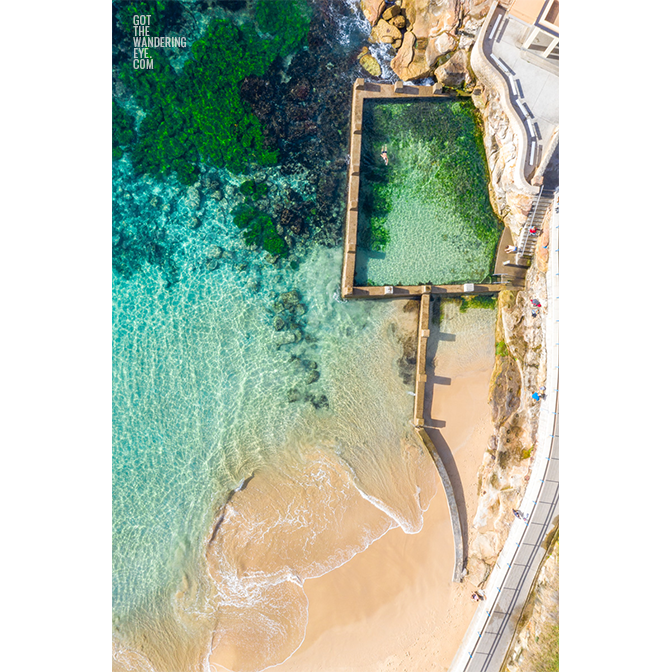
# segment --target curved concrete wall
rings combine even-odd
[[[420,427],[416,427],[416,431],[425,445],[433,460],[441,478],[444,488],[449,508],[454,539],[455,557],[455,563],[453,577],[453,582],[461,582],[464,576],[464,570],[466,566],[466,559],[461,525],[456,501],[452,484],[439,453],[424,428]]]
[[[525,193],[534,194],[538,193],[539,188],[530,184],[524,176],[524,167],[528,149],[528,139],[524,124],[514,108],[509,93],[507,81],[499,71],[487,58],[484,51],[484,41],[496,10],[500,6],[498,2],[494,1],[484,22],[481,27],[472,50],[471,59],[471,67],[478,79],[483,85],[496,91],[499,95],[502,106],[508,118],[512,128],[518,140],[518,155],[514,171],[514,183],[519,190]]]

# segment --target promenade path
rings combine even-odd
[[[559,80],[557,68],[540,58],[530,63],[528,54],[521,47],[529,26],[507,12],[503,6],[497,6],[489,23],[482,28],[485,32],[483,43],[483,51],[486,57],[499,71],[507,83],[509,97],[515,111],[523,122],[527,138],[527,154],[524,171],[526,178],[531,181],[540,165],[543,173],[543,162],[553,151],[559,132]]]
[[[546,336],[548,364],[546,386],[546,397],[541,404],[536,456],[526,491],[519,509],[530,516],[527,523],[517,519],[513,523],[507,540],[485,588],[486,600],[480,603],[448,672],[499,672],[515,631],[517,620],[534,581],[539,566],[545,554],[542,544],[559,517],[559,357],[558,333],[559,313],[559,192],[555,193],[551,226],[549,265],[547,273],[547,293]]]

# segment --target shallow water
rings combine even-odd
[[[356,280],[357,285],[384,285],[446,284],[483,281],[490,272],[501,227],[492,210],[488,197],[487,168],[482,152],[482,140],[473,119],[470,102],[450,100],[442,101],[384,102],[365,100],[364,124]],[[389,231],[389,243],[381,250],[372,249],[367,239],[372,221]],[[387,147],[389,163],[386,167],[380,156],[382,147]]]
[[[260,669],[271,661],[280,662],[301,643],[307,611],[301,600],[301,582],[342,564],[393,526],[401,525],[408,532],[418,531],[433,488],[428,463],[408,423],[413,403],[395,365],[403,350],[394,325],[407,318],[396,304],[338,301],[341,251],[316,248],[296,271],[281,271],[252,257],[248,270],[239,272],[230,264],[213,272],[186,273],[168,290],[158,271],[149,267],[129,280],[115,276],[113,287],[114,309],[114,614],[118,636],[132,647],[140,630],[150,637],[165,625],[166,613],[174,620],[193,619],[206,635],[216,619],[219,631],[244,648],[250,631],[256,635],[237,669]],[[269,297],[296,288],[306,308],[301,342],[278,346]],[[207,543],[226,499],[250,476],[252,480],[231,497],[213,543]],[[307,394],[326,396],[329,408],[317,408],[304,400]],[[302,398],[290,403],[288,390],[297,390]],[[249,290],[249,275],[254,272],[256,291]],[[317,382],[308,382],[314,369],[320,373]]]

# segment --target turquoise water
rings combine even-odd
[[[411,386],[403,383],[396,363],[403,353],[402,337],[414,333],[413,319],[395,302],[342,302],[338,296],[342,251],[319,246],[296,248],[299,270],[270,264],[264,252],[247,249],[227,212],[226,200],[189,200],[179,185],[133,179],[124,160],[115,167],[115,214],[128,230],[160,232],[161,243],[175,255],[170,272],[147,263],[129,277],[113,276],[113,604],[117,669],[130,669],[143,659],[139,669],[198,669],[207,652],[213,631],[242,647],[255,636],[240,669],[260,669],[287,658],[303,639],[308,612],[301,586],[304,580],[336,568],[394,526],[416,533],[422,526],[422,513],[434,492],[432,466],[408,423],[412,410]],[[225,251],[218,267],[208,271],[207,252],[214,242]],[[276,331],[278,314],[295,327]],[[194,230],[184,225],[197,214],[203,223]],[[222,182],[233,177],[221,172]]]
[[[384,285],[447,284],[471,281],[483,282],[491,271],[501,226],[493,212],[488,197],[488,171],[471,101],[416,101],[401,103],[366,100],[364,110],[364,132],[356,278],[357,285]],[[382,250],[371,244],[371,227],[384,227],[389,235],[389,241]],[[382,146],[387,146],[389,163],[386,167],[380,154]]]

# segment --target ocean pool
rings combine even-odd
[[[489,176],[475,109],[470,100],[444,100],[382,101],[364,100],[358,238],[355,279],[357,285],[451,284],[484,281],[491,272],[502,226],[492,210],[487,187]],[[380,153],[383,147],[387,148],[389,162],[386,166]]]

